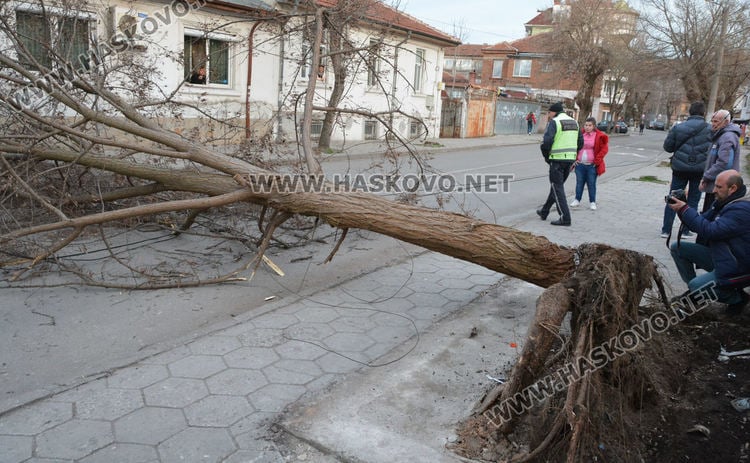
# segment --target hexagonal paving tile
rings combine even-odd
[[[287,384],[305,384],[313,380],[323,372],[320,369],[314,362],[306,360],[299,360],[283,359],[263,369],[264,374],[270,383]]]
[[[355,317],[343,316],[328,324],[329,326],[338,332],[359,333],[363,333],[375,327],[375,324],[367,317]]]
[[[477,285],[470,277],[461,279],[453,278],[442,278],[436,282],[441,286],[445,288],[469,289]]]
[[[291,340],[274,348],[281,358],[289,359],[308,360],[313,360],[325,354],[325,350],[317,346],[310,343],[293,340]]]
[[[85,420],[74,419],[39,434],[36,439],[36,455],[40,457],[71,459],[80,459],[98,449],[106,446],[113,442],[114,438],[111,431],[110,423],[105,421]]]
[[[339,316],[335,309],[331,308],[317,307],[303,307],[294,314],[302,322],[308,322],[327,323]]]
[[[305,386],[286,384],[271,384],[249,395],[248,398],[253,406],[259,411],[268,412],[280,412],[288,405],[299,399],[306,391]]]
[[[227,367],[220,356],[206,355],[194,355],[169,364],[168,367],[173,376],[178,377],[205,379],[227,368]]]
[[[319,341],[329,336],[335,332],[328,324],[307,322],[302,322],[292,326],[285,330],[285,335],[287,339],[306,341]],[[337,317],[339,316],[337,312]]]
[[[261,328],[251,330],[237,336],[238,340],[242,343],[243,346],[256,347],[271,347],[280,344],[285,341],[283,334],[283,330],[279,329],[259,329]]]
[[[223,356],[225,363],[231,368],[259,369],[270,364],[279,359],[279,357],[273,349],[269,347],[244,347],[233,351]]]
[[[150,446],[134,444],[129,444],[115,443],[95,452],[89,456],[80,460],[80,463],[112,463],[116,462],[139,463],[147,463],[158,462],[158,455],[156,449]]]
[[[199,339],[187,345],[194,354],[211,355],[224,355],[242,346],[241,344],[235,336],[212,335]]]
[[[107,379],[107,385],[112,388],[133,389],[140,389],[148,386],[168,377],[169,373],[165,365],[157,365],[141,364],[129,368],[125,368],[116,372]]]
[[[140,391],[128,389],[104,389],[88,396],[76,402],[76,416],[82,419],[90,419],[113,420],[129,413],[143,406],[143,401]]]
[[[350,333],[336,333],[324,340],[325,345],[334,351],[351,352],[360,352],[375,343],[374,341],[367,336],[362,334]]]
[[[169,439],[158,446],[158,451],[161,456],[161,463],[199,463],[203,462],[210,463],[222,461],[228,456],[237,450],[235,445],[226,429],[214,428],[195,428],[191,427],[184,430]]]
[[[144,389],[143,393],[147,404],[153,406],[161,406],[177,408],[181,408],[208,395],[208,390],[204,382],[196,379],[180,378],[169,378]]]
[[[266,385],[268,382],[265,377],[259,370],[241,369],[229,369],[214,376],[206,380],[208,387],[212,394],[218,394],[244,396]]]
[[[361,366],[359,363],[330,351],[322,357],[314,361],[321,369],[323,371],[327,373],[347,373]]]
[[[171,408],[153,407],[144,407],[113,422],[116,441],[155,445],[160,443],[179,432],[187,427],[187,423],[181,410]]]
[[[436,293],[416,293],[407,298],[414,303],[417,308],[429,307],[432,308],[441,308],[445,306],[449,301],[444,297]],[[409,311],[411,314],[412,310]]]
[[[0,418],[0,434],[29,435],[34,435],[51,428],[73,418],[73,408],[72,403],[45,401],[18,409]]]
[[[403,313],[415,306],[416,305],[407,298],[393,298],[385,301],[372,304],[371,307],[378,310],[397,313]],[[383,312],[375,312],[371,311],[371,315],[379,313]],[[411,295],[415,294],[412,291]],[[393,315],[387,314],[385,314],[391,316]]]
[[[188,421],[191,426],[207,427],[228,427],[245,417],[253,412],[253,408],[245,397],[228,396],[218,396],[214,395],[205,398],[186,407],[184,411]]]
[[[19,463],[26,460],[32,456],[32,438],[28,436],[0,436],[0,456],[5,463]]]
[[[449,288],[440,292],[440,294],[447,299],[456,302],[460,302],[464,304],[468,303],[474,299],[479,295],[479,291],[475,289],[470,290],[466,289]]]

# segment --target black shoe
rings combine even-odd
[[[735,316],[740,314],[750,301],[750,296],[746,293],[740,289],[740,293],[741,301],[736,303],[727,305],[726,314],[730,316]]]
[[[568,221],[564,221],[561,219],[559,219],[551,222],[550,223],[551,225],[564,226],[570,226],[572,222]]]
[[[536,213],[541,219],[542,220],[546,220],[549,213],[550,212],[545,212],[541,209],[537,209],[536,212]]]

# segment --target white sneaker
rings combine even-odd
[[[581,203],[577,200],[573,200],[570,204],[571,207],[576,207]]]
[[[669,237],[669,233],[663,232],[660,235],[661,238],[667,238]]]
[[[593,203],[590,203],[590,209],[593,210],[597,210],[597,207],[595,202],[591,202]]]

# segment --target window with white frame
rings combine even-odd
[[[309,43],[304,43],[302,47],[302,58],[300,64],[300,78],[306,80],[313,76],[319,81],[325,81],[326,73],[326,59],[327,49],[325,45],[321,45],[320,50],[318,69],[313,72],[315,67],[312,62],[312,48]]]
[[[498,79],[502,78],[503,64],[503,60],[493,60],[492,78],[494,79]]]
[[[230,51],[232,43],[229,39],[210,35],[206,36],[197,31],[186,31],[184,37],[184,71],[185,79],[193,84],[203,84],[230,85]]]
[[[416,49],[415,56],[414,80],[413,84],[415,93],[421,92],[423,89],[423,82],[425,71],[425,49]]]
[[[378,56],[379,50],[379,43],[377,40],[371,39],[369,43],[369,47],[367,56],[367,60],[366,67],[367,65],[368,78],[367,83],[370,88],[378,84],[379,62]]]
[[[18,56],[21,63],[30,68],[35,68],[34,61],[40,65],[49,68],[53,66],[53,56],[57,55],[62,59],[72,64],[74,68],[89,69],[89,35],[93,22],[86,16],[72,16],[60,14],[44,14],[34,11],[17,10],[16,15],[16,30],[20,46]]]
[[[532,60],[518,60],[518,59],[514,61],[514,65],[513,76],[516,77],[530,77],[531,75]]]
[[[373,140],[377,139],[377,121],[371,120],[365,120],[364,123],[364,134],[363,138],[366,140]]]

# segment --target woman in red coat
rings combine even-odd
[[[582,199],[584,184],[587,188],[591,210],[596,210],[596,185],[597,177],[605,172],[605,167],[604,158],[608,151],[608,136],[603,132],[596,128],[596,120],[592,117],[588,117],[584,123],[583,132],[584,145],[578,153],[575,165],[576,180],[575,199],[571,202],[570,207],[577,207]]]

